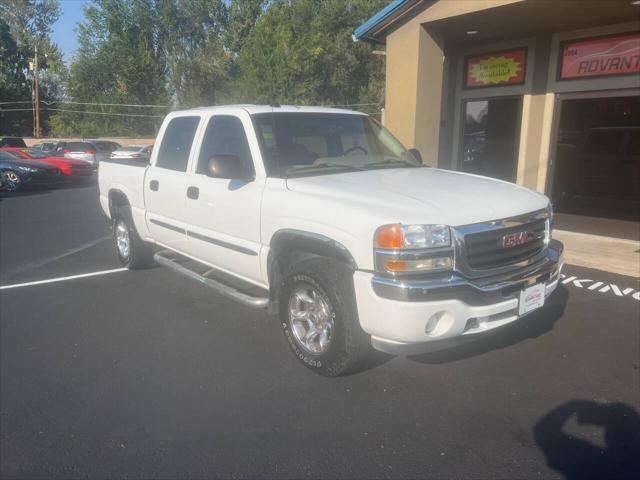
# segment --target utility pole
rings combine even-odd
[[[33,73],[34,77],[33,85],[34,83],[34,138],[40,138],[41,132],[40,123],[39,86],[39,70],[38,47],[36,43],[35,48],[34,69]]]

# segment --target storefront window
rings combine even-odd
[[[516,178],[517,162],[518,137],[520,121],[520,98],[496,98],[487,100],[469,101],[464,104],[464,120],[462,153],[459,165],[459,170],[514,182]]]

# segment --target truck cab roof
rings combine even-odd
[[[236,105],[214,106],[200,107],[172,112],[174,114],[178,113],[182,114],[190,112],[205,113],[216,113],[243,110],[251,115],[265,113],[275,113],[279,112],[286,113],[329,113],[342,114],[365,115],[365,114],[353,110],[330,107],[316,106],[304,106],[284,105],[278,106],[247,104],[238,104]]]

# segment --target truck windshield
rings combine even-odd
[[[383,127],[371,118],[365,115],[325,113],[265,113],[252,115],[268,174],[277,177],[288,177],[318,175],[385,168],[413,168],[424,166],[409,152]]]

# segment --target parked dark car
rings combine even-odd
[[[23,139],[19,137],[3,137],[0,141],[0,147],[8,147],[27,148],[27,146]]]
[[[6,151],[0,151],[0,174],[4,176],[4,184],[3,189],[7,191],[16,191],[26,186],[48,186],[62,182],[60,170],[53,166],[39,162],[20,160]]]

